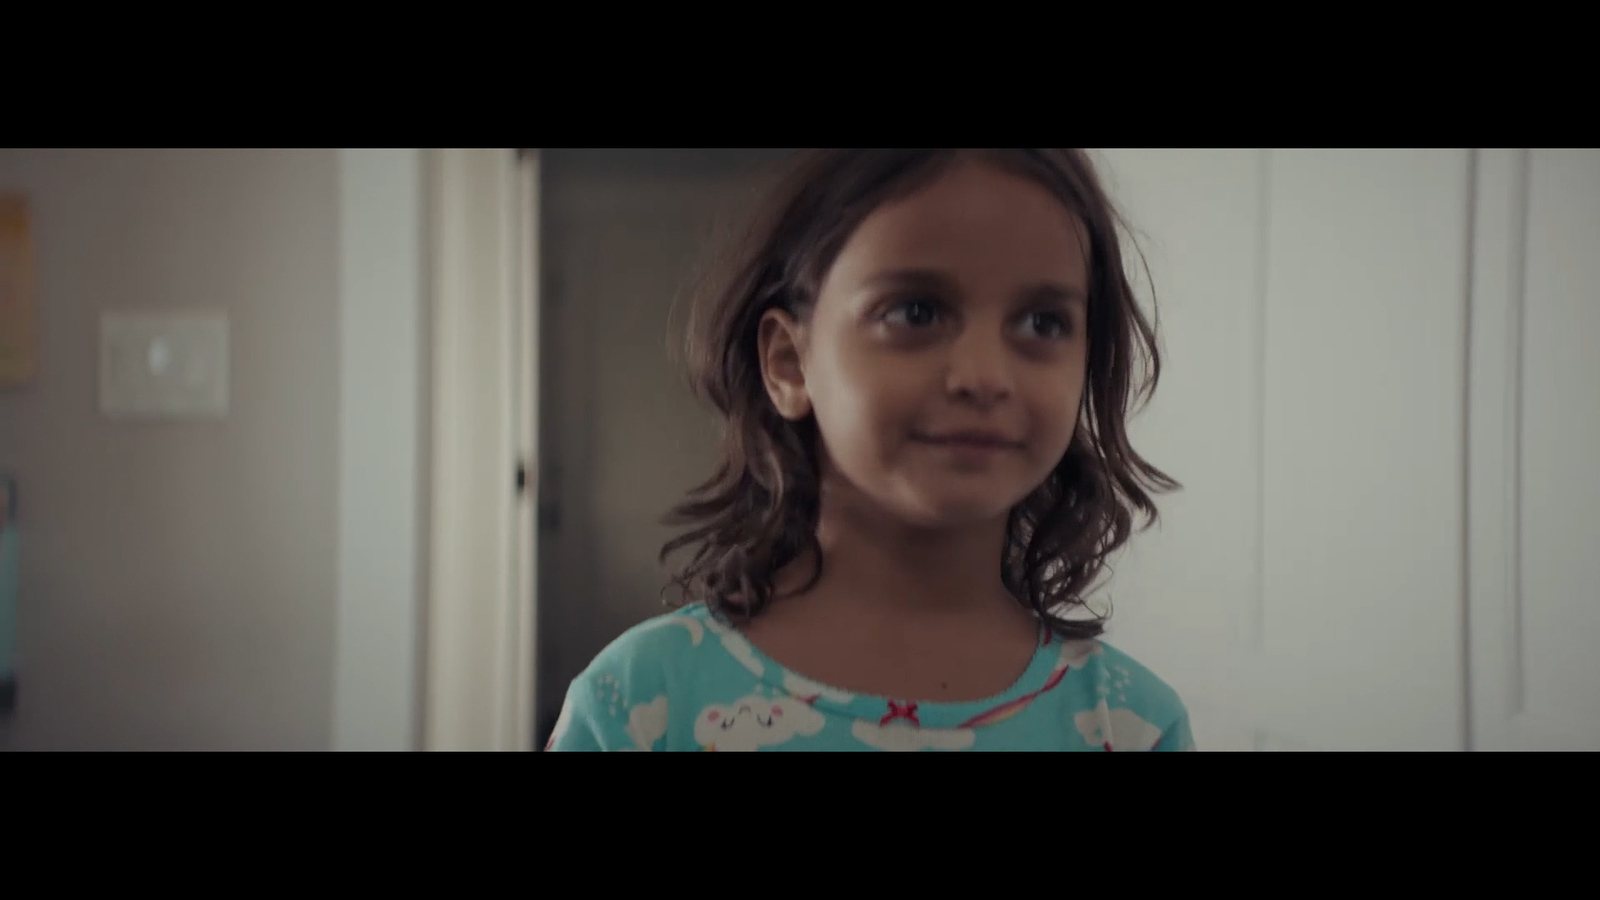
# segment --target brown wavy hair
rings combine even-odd
[[[758,325],[767,310],[780,307],[801,322],[810,314],[828,270],[854,230],[874,209],[930,183],[964,152],[945,149],[847,149],[807,151],[794,160],[750,220],[713,259],[690,303],[683,348],[692,388],[720,414],[725,424],[720,466],[666,516],[666,524],[687,529],[662,547],[661,563],[680,550],[694,550],[663,591],[680,591],[672,606],[701,602],[723,619],[749,620],[772,602],[776,574],[808,551],[814,567],[807,589],[821,576],[822,555],[816,534],[820,509],[820,438],[812,417],[793,423],[779,415],[765,390],[757,344]],[[1125,271],[1118,229],[1128,226],[1105,193],[1087,153],[1072,148],[963,151],[1047,188],[1088,227],[1089,275],[1087,376],[1079,421],[1069,448],[1047,479],[1014,507],[1009,516],[1001,576],[1007,590],[1064,638],[1097,638],[1109,613],[1069,619],[1107,566],[1107,558],[1132,536],[1136,511],[1147,527],[1158,519],[1151,493],[1177,489],[1177,483],[1140,457],[1129,444],[1124,420],[1154,392],[1161,370],[1156,328],[1140,309]]]

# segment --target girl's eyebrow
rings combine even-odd
[[[1087,305],[1087,293],[1079,288],[1051,282],[1044,282],[1033,286],[1022,292],[1022,296],[1030,303],[1049,304],[1047,303],[1064,304],[1076,303],[1080,305]]]
[[[890,287],[913,288],[953,292],[957,286],[953,278],[938,270],[913,268],[890,270],[872,275],[863,282],[864,286],[871,288]],[[1050,281],[1045,281],[1027,287],[1019,293],[1030,303],[1087,303],[1087,293],[1081,288]]]
[[[878,273],[865,280],[864,285],[871,287],[913,287],[946,290],[956,288],[955,281],[943,272],[930,269],[898,269]]]

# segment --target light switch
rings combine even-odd
[[[100,349],[100,401],[102,413],[112,418],[199,420],[225,418],[229,409],[229,367],[228,320],[224,313],[104,313],[101,318]]]

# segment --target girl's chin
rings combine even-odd
[[[985,496],[943,496],[918,498],[919,502],[901,512],[908,524],[918,527],[941,530],[959,530],[993,525],[998,521],[1004,521],[1012,507],[1012,503],[997,504],[993,494]]]

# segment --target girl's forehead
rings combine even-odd
[[[1063,281],[1084,281],[1087,268],[1088,233],[1080,218],[1046,187],[1034,181],[977,162],[957,165],[917,191],[882,205],[867,215],[843,246],[830,275],[852,280],[873,279],[886,269],[995,270],[1030,279],[1045,277]]]

